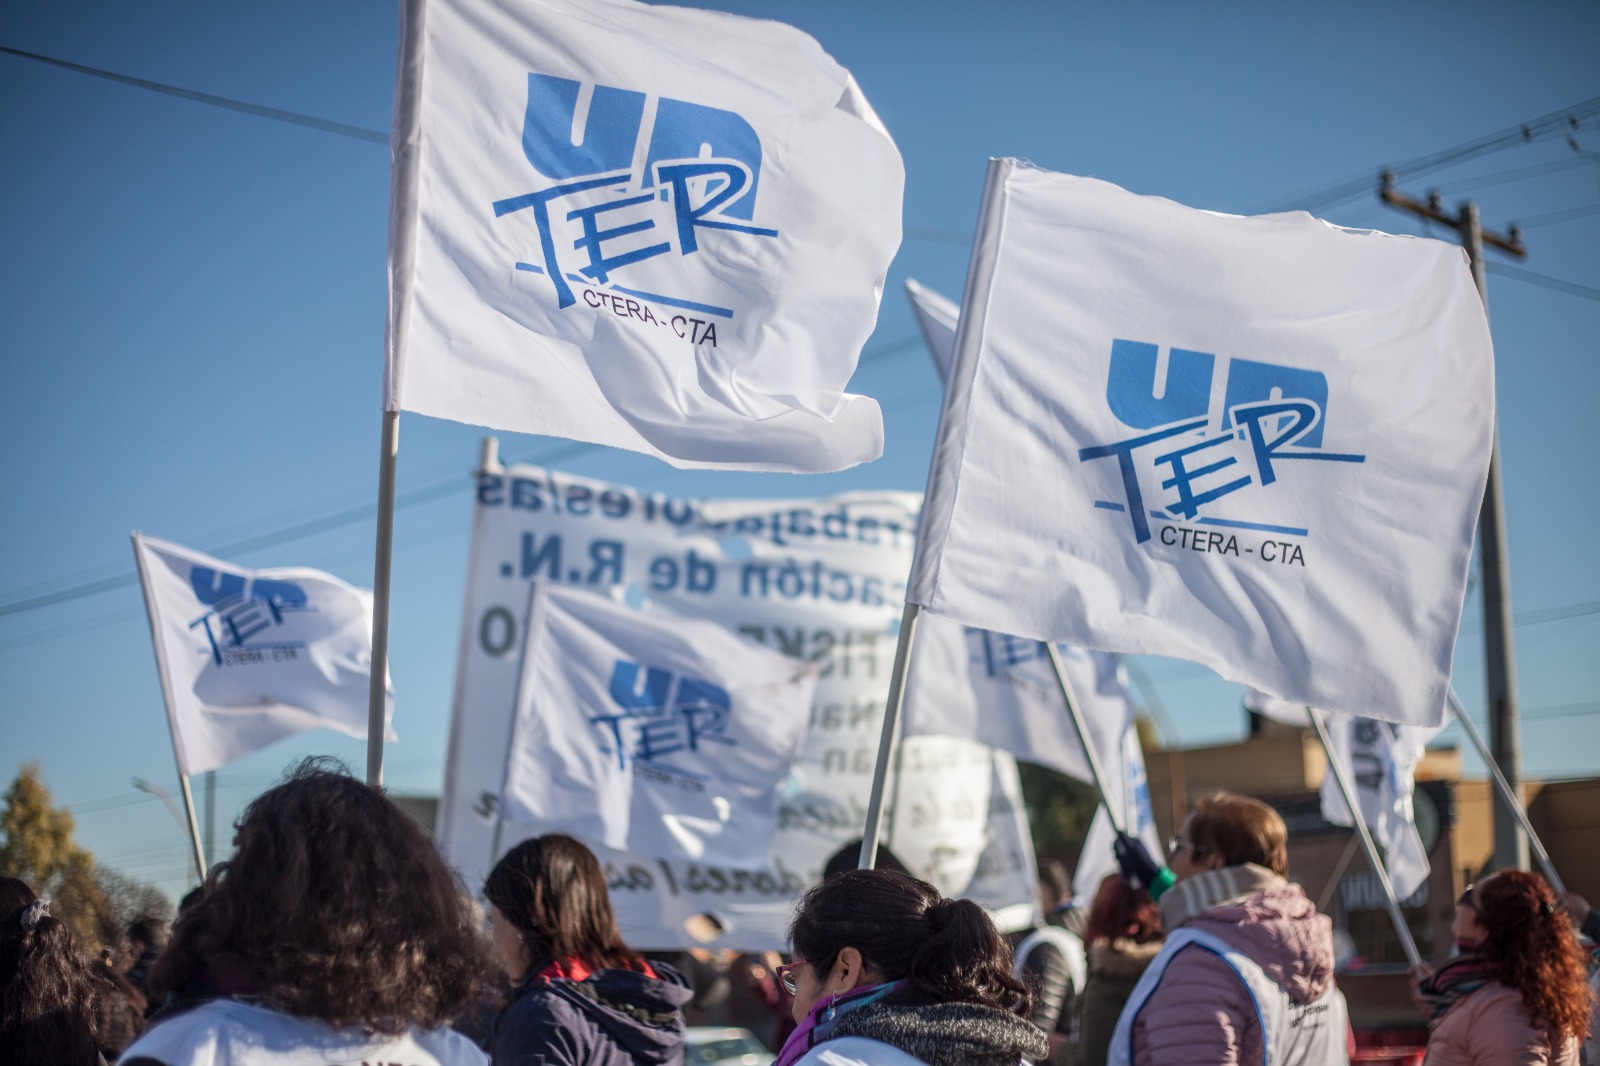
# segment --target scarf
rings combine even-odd
[[[1445,963],[1433,974],[1421,981],[1418,986],[1418,998],[1424,1003],[1431,1022],[1442,1017],[1454,1004],[1499,977],[1499,967],[1472,950],[1466,950]]]
[[[909,987],[909,978],[892,982],[858,987],[839,994],[821,999],[815,1003],[805,1017],[787,1039],[777,1058],[775,1066],[791,1066],[804,1056],[816,1043],[829,1039],[840,1018],[852,1011],[881,999],[892,992]]]

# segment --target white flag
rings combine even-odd
[[[1165,852],[1155,825],[1142,749],[1136,730],[1131,728],[1124,734],[1120,759],[1106,767],[1114,780],[1106,785],[1113,802],[1119,804],[1120,818],[1126,832],[1138,838],[1157,862],[1164,861]],[[1096,810],[1074,871],[1072,892],[1087,905],[1091,904],[1103,879],[1108,875],[1121,872],[1113,849],[1116,834],[1102,805]]]
[[[394,133],[395,168],[390,240],[391,304],[385,406],[514,431],[567,437],[653,454],[680,466],[817,472],[875,460],[882,452],[882,414],[875,400],[843,392],[875,322],[886,270],[899,244],[903,169],[897,149],[851,76],[810,37],[782,23],[624,0],[534,0],[506,5],[470,0],[408,0]]]
[[[1330,748],[1356,792],[1364,820],[1376,843],[1384,849],[1384,863],[1398,898],[1404,901],[1427,880],[1431,867],[1415,821],[1413,800],[1415,772],[1429,743],[1443,727],[1408,726],[1368,717],[1324,714]],[[1288,725],[1312,726],[1305,706],[1297,706],[1253,690],[1246,695],[1245,706],[1257,714]],[[1331,767],[1325,775],[1320,790],[1322,818],[1331,824],[1349,826],[1354,823]]]
[[[942,382],[948,381],[960,309],[954,302],[914,280],[908,278],[905,283],[907,295],[931,358]]]
[[[613,848],[645,855],[757,866],[765,857],[777,820],[780,793],[806,735],[817,676],[816,666],[784,656],[717,625],[660,612],[637,612],[592,592],[541,585],[529,624],[502,810],[506,821],[569,833]]]
[[[1474,529],[1486,476],[1493,422],[1492,352],[1483,311],[1460,248],[1431,240],[1341,229],[1302,214],[1225,217],[1002,159],[991,165],[908,599],[975,627],[1115,651],[1169,655],[1204,663],[1226,677],[1314,707],[1429,724],[1441,722]]]
[[[371,642],[371,594],[323,572],[304,568],[247,570],[162,540],[136,533],[132,534],[181,773],[196,774],[217,768],[295,733],[323,726],[357,738],[367,737]],[[392,716],[394,691],[390,685],[386,714]]]
[[[1354,787],[1363,817],[1376,841],[1384,848],[1384,862],[1398,899],[1405,900],[1427,881],[1430,870],[1429,859],[1415,823],[1413,799],[1415,771],[1423,756],[1427,743],[1443,728],[1407,726],[1365,717],[1329,714],[1326,718],[1331,748]],[[1332,773],[1327,773],[1321,787],[1322,816],[1329,823],[1348,826],[1353,824],[1351,813]]]

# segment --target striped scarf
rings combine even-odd
[[[1418,997],[1425,1005],[1431,1021],[1442,1017],[1455,1003],[1498,977],[1500,968],[1475,952],[1466,951],[1446,962],[1433,974],[1421,981],[1418,986]]]

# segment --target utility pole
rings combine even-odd
[[[216,862],[215,832],[216,771],[212,770],[205,773],[204,788],[206,800],[206,819],[204,833],[205,854],[212,857],[212,861]]]
[[[1515,683],[1508,554],[1496,427],[1492,447],[1488,478],[1479,521],[1479,540],[1482,575],[1487,693],[1492,755],[1510,785],[1520,798],[1521,758],[1520,730]],[[1394,174],[1385,171],[1380,180],[1381,201],[1457,231],[1469,258],[1473,277],[1487,314],[1486,269],[1483,257],[1485,244],[1520,259],[1527,255],[1519,231],[1514,225],[1504,236],[1482,228],[1477,203],[1466,200],[1454,215],[1443,209],[1438,192],[1431,192],[1426,201],[1417,201],[1394,188]],[[1529,868],[1529,844],[1515,816],[1502,804],[1492,804],[1494,820],[1493,868]]]

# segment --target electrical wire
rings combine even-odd
[[[1600,289],[1592,288],[1494,261],[1487,261],[1487,267],[1489,272],[1506,278],[1540,286],[1563,293],[1595,301],[1600,301]]]

